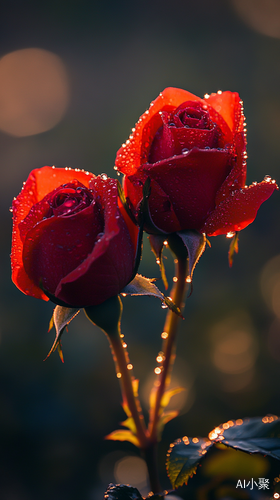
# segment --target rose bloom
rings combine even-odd
[[[211,236],[242,230],[253,221],[260,206],[278,186],[268,175],[261,184],[255,182],[249,187],[245,186],[246,174],[246,133],[242,103],[237,93],[227,91],[209,95],[202,99],[184,90],[173,88],[166,88],[151,104],[149,110],[142,115],[125,144],[117,151],[116,168],[124,174],[124,190],[136,212],[143,195],[143,184],[150,177],[151,186],[150,195],[148,200],[151,219],[156,227],[167,233],[183,230],[194,229]],[[158,232],[150,228],[145,228],[149,232]]]
[[[117,181],[102,175],[97,177],[87,172],[65,168],[44,167],[31,172],[21,192],[13,202],[13,231],[11,261],[13,281],[20,290],[28,295],[46,300],[50,297],[53,301],[75,307],[83,307],[99,304],[111,297],[118,294],[131,279],[134,269],[138,230],[128,217],[122,206],[118,204]]]

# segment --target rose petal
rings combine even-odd
[[[187,151],[195,147],[200,149],[209,148],[217,148],[217,132],[215,128],[211,130],[204,130],[193,128],[187,128],[183,127],[179,128],[164,125],[157,133],[152,143],[152,144],[149,156],[149,163],[154,163],[173,156],[182,154],[183,150]]]
[[[137,170],[139,166],[147,162],[151,145],[156,133],[162,125],[161,117],[159,113],[169,112],[173,111],[183,103],[187,101],[194,101],[202,103],[204,109],[209,111],[210,117],[213,122],[217,123],[222,133],[222,137],[217,147],[223,147],[228,143],[232,143],[232,132],[223,117],[206,101],[184,90],[170,87],[165,89],[151,104],[149,109],[140,117],[128,140],[122,146],[117,153],[116,160],[116,165],[119,171],[128,175],[133,175]]]
[[[243,129],[244,116],[243,113],[243,104],[240,99],[239,94],[235,92],[226,91],[224,92],[211,94],[207,100],[207,103],[211,105],[223,118],[233,133],[242,131]]]
[[[207,219],[205,223],[201,226],[200,231],[205,233],[209,236],[216,236],[222,234],[226,234],[233,231],[240,231],[249,225],[255,218],[258,210],[263,202],[267,200],[278,186],[274,181],[263,181],[260,183],[235,191],[217,207],[215,209]]]
[[[130,238],[129,230],[121,216],[117,203],[117,185],[115,180],[111,179],[103,180],[99,177],[90,182],[90,187],[98,192],[101,199],[101,203],[104,208],[104,219],[105,223],[104,236],[96,243],[92,252],[75,270],[62,279],[56,291],[56,297],[69,304],[85,307],[87,305],[95,304],[96,305],[104,301],[108,298],[119,293],[126,284],[130,281],[134,267],[134,263],[136,248]],[[135,225],[135,231],[138,232],[138,230]]]
[[[48,300],[44,293],[33,283],[27,275],[23,267],[22,256],[23,245],[19,230],[19,225],[26,217],[34,204],[43,199],[45,195],[59,186],[72,180],[77,179],[88,187],[89,180],[95,176],[85,171],[60,168],[55,168],[47,166],[40,169],[36,169],[32,171],[23,187],[21,192],[13,202],[13,224],[12,247],[11,257],[12,273],[12,279],[18,288],[25,293],[25,289],[29,290],[29,294],[36,297]]]
[[[194,147],[188,154],[174,157],[161,161],[150,166],[146,164],[139,168],[137,174],[128,177],[130,183],[126,185],[127,193],[133,204],[138,204],[142,196],[141,189],[130,191],[131,183],[136,185],[141,175],[144,180],[149,176],[152,181],[149,202],[151,216],[156,226],[168,232],[173,232],[182,229],[193,229],[201,226],[208,213],[214,209],[216,193],[230,169],[230,156],[227,150],[200,150]],[[168,212],[166,202],[163,210],[163,197],[158,202],[158,191],[153,191],[154,182],[158,184],[169,202],[170,206],[169,210],[173,209],[179,222],[179,228],[175,222],[174,217],[170,218],[170,225],[163,227],[163,218],[167,219]]]
[[[170,87],[165,89],[151,104],[149,109],[140,117],[127,142],[121,147],[117,153],[116,161],[116,165],[121,172],[129,175],[133,174],[142,163],[146,163],[148,156],[150,146],[155,134],[162,124],[161,116],[157,113],[164,111],[171,111],[177,108],[182,102],[189,101],[201,101],[203,100],[184,90]]]
[[[103,218],[100,212],[100,206],[94,202],[89,206],[72,216],[64,217],[51,217],[41,221],[30,229],[25,238],[23,250],[23,263],[25,271],[31,279],[37,286],[41,286],[53,295],[55,295],[56,288],[62,279],[81,264],[93,250],[96,241],[99,233],[103,234],[104,224]]]

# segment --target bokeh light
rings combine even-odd
[[[61,119],[65,113],[69,102],[69,82],[65,66],[61,59],[51,52],[36,48],[29,48],[15,51],[7,54],[0,59],[0,130],[17,137],[29,136],[46,131],[54,127]]]
[[[280,318],[280,255],[277,255],[268,261],[264,267],[262,271],[260,281],[262,293],[266,303],[273,311],[278,318]]]
[[[249,316],[245,311],[236,311],[234,314],[217,323],[212,329],[210,335],[212,343],[211,360],[217,370],[231,377],[224,379],[224,390],[231,392],[240,390],[249,385],[253,378],[254,374],[253,368],[255,363],[258,352],[258,346],[253,331]]]
[[[257,31],[265,35],[278,38],[280,37],[280,4],[279,0],[232,0],[232,4],[244,22]]]
[[[269,352],[272,358],[273,358],[277,361],[280,362],[280,320],[277,318],[272,324],[268,331],[267,340],[267,344]]]
[[[125,484],[129,484],[139,489],[143,495],[145,490],[149,491],[148,484],[148,474],[147,467],[145,462],[141,457],[133,456],[127,456],[117,461],[114,468],[114,475],[117,483]]]
[[[194,380],[194,376],[190,367],[183,359],[177,356],[173,374],[171,379],[171,383],[168,389],[182,388],[182,391],[173,395],[170,400],[167,407],[168,411],[179,410],[181,415],[189,411],[195,401]],[[143,405],[148,411],[150,407],[150,394],[154,384],[157,372],[151,372],[146,381],[140,388],[140,394]]]

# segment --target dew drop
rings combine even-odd
[[[122,346],[123,344],[123,348],[126,348],[127,347],[127,343],[123,342]]]
[[[192,281],[192,280],[191,276],[187,276],[185,281],[187,282],[185,283],[191,283]]]
[[[158,375],[161,373],[161,368],[160,367],[156,367],[154,370],[154,372],[157,376]]]
[[[165,309],[169,307],[164,303],[166,302],[162,302],[161,307],[163,309]]]
[[[159,266],[160,264],[160,259],[158,258],[157,257],[156,262]]]
[[[168,337],[168,333],[166,332],[162,332],[161,337],[163,339],[167,339]]]
[[[166,246],[168,245],[168,241],[166,240],[162,243]]]
[[[125,297],[128,295],[125,293],[121,293],[122,296]]]
[[[132,370],[133,368],[133,366],[130,362],[127,366],[128,371],[129,370]]]
[[[173,282],[177,283],[176,282],[178,281],[178,278],[177,277],[173,277]]]
[[[156,358],[156,360],[158,363],[162,363],[164,361],[165,357],[163,352],[161,350]]]
[[[107,174],[103,173],[100,175],[100,176],[102,180],[107,180],[108,178]]]
[[[235,236],[235,232],[233,231],[231,231],[227,233],[226,236],[227,238],[231,238]]]
[[[118,168],[116,165],[112,168],[115,170],[119,169]]]
[[[12,214],[13,211],[13,208],[11,207],[10,206],[9,210]]]
[[[122,376],[123,375],[119,372],[116,374],[117,378],[121,378]]]
[[[188,148],[183,148],[182,151],[183,156],[184,155],[188,154],[189,150]]]
[[[270,182],[272,178],[270,177],[272,176],[267,175],[264,177],[264,181],[266,182]]]

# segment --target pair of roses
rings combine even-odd
[[[129,138],[117,153],[116,166],[124,175],[124,192],[137,220],[146,180],[150,179],[149,212],[153,228],[146,226],[146,231],[166,234],[191,229],[212,236],[241,230],[253,221],[260,206],[277,188],[276,182],[267,177],[263,182],[245,186],[246,174],[246,141],[242,103],[237,92],[219,92],[201,99],[182,89],[167,88],[151,104],[150,108],[139,119]],[[119,293],[131,279],[134,272],[139,229],[127,214],[118,196],[117,182],[105,175],[97,176],[84,171],[49,167],[44,167],[31,172],[21,192],[13,203],[12,279],[21,291],[31,296],[73,307],[82,307],[99,304]]]

